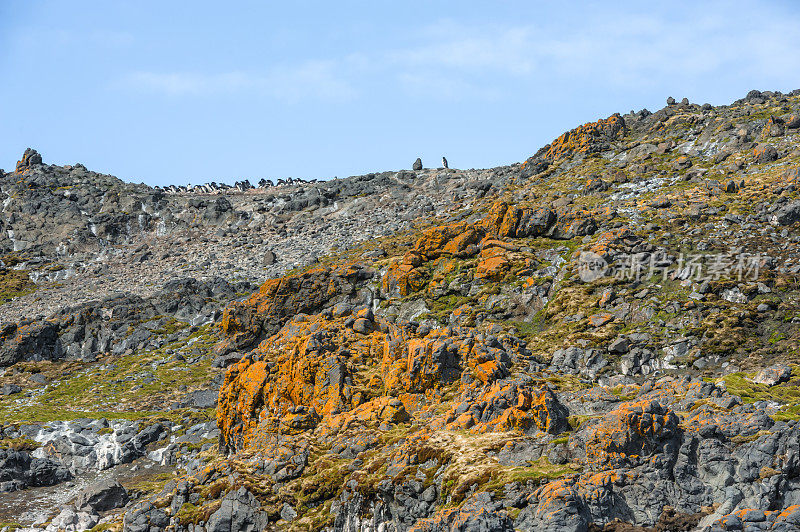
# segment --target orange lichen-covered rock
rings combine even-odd
[[[449,383],[459,378],[462,370],[458,347],[451,339],[441,336],[432,335],[424,338],[411,338],[406,331],[391,325],[386,337],[380,371],[384,377],[384,383],[388,390],[408,392],[423,392],[439,384]]]
[[[516,237],[516,231],[523,214],[523,209],[515,207],[511,207],[507,209],[497,232],[498,236],[503,237]]]
[[[520,430],[526,433],[541,431],[557,435],[567,428],[567,411],[558,401],[555,395],[547,388],[534,389],[517,381],[499,381],[484,389],[483,393],[469,402],[474,405],[486,405],[478,410],[474,408],[459,414],[459,407],[454,408],[446,417],[447,429],[467,429],[474,433],[501,432]]]
[[[674,446],[678,430],[678,419],[674,412],[655,401],[646,400],[623,403],[590,428],[590,432],[585,445],[587,463],[596,469],[606,469],[634,464],[653,455],[670,456],[669,447]]]
[[[485,258],[479,263],[476,269],[475,276],[476,279],[496,280],[502,278],[508,270],[510,266],[510,261],[504,256],[498,253],[498,255]]]
[[[484,384],[490,383],[507,375],[506,369],[500,361],[493,359],[482,362],[478,362],[472,365],[473,375],[479,381]]]
[[[611,256],[615,252],[619,252],[629,248],[641,241],[641,237],[634,234],[627,226],[612,229],[599,235],[595,241],[589,249],[589,251],[598,255],[604,258]]]
[[[504,255],[504,251],[518,251],[519,247],[509,242],[508,242],[487,236],[479,244],[480,254],[481,258],[486,258],[494,256]]]
[[[419,255],[412,252],[408,252],[403,256],[401,264],[407,265],[413,268],[419,266],[424,262],[423,258]]]
[[[346,326],[347,316],[336,317],[330,312],[311,316],[300,314],[289,321],[275,334],[262,341],[258,347],[229,368],[220,391],[217,412],[221,448],[230,451],[263,444],[276,434],[296,434],[323,426],[331,431],[355,423],[396,423],[407,418],[409,412],[429,408],[428,401],[438,401],[442,389],[459,381],[490,384],[509,375],[512,357],[519,357],[524,344],[502,344],[493,336],[476,336],[472,328],[417,329],[416,324],[400,325],[381,322],[357,332],[355,326]],[[532,395],[532,401],[519,403],[527,408],[525,419],[503,421],[506,426],[548,425],[547,418],[531,413],[536,399]],[[369,308],[355,314],[358,320],[374,319]]]
[[[544,523],[558,522],[566,530],[588,530],[588,520],[586,514],[584,497],[576,483],[577,478],[573,477],[552,481],[536,490],[531,497],[531,503],[536,506],[532,517],[537,521]]]
[[[516,226],[514,236],[520,238],[541,236],[546,234],[551,228],[556,221],[556,214],[552,210],[545,208],[523,208],[519,220]]]
[[[262,342],[257,351],[246,356],[229,368],[220,391],[216,418],[225,444],[235,448],[245,445],[261,430],[281,430],[296,431],[313,428],[321,417],[338,413],[349,408],[352,395],[351,372],[345,356],[337,353],[346,340],[334,322],[325,323],[300,316],[282,328],[280,333]]]
[[[389,267],[381,279],[381,285],[383,293],[389,296],[399,296],[404,297],[420,290],[424,288],[427,278],[426,274],[409,264],[403,263],[393,263]]]
[[[288,319],[298,314],[316,311],[336,298],[354,293],[363,282],[371,278],[374,274],[372,270],[357,263],[333,268],[319,268],[295,275],[269,280],[262,285],[259,290],[244,301],[231,303],[225,310],[221,322],[221,327],[224,333],[233,340],[237,348],[253,344],[260,337],[276,333]]]
[[[509,207],[507,203],[502,201],[499,201],[492,204],[492,205],[480,223],[480,226],[484,228],[487,233],[498,235],[500,231],[500,228],[502,224]]]
[[[771,145],[762,144],[757,146],[753,150],[753,157],[756,163],[761,163],[759,164],[768,163],[776,160],[780,157],[775,147]]]
[[[428,260],[433,260],[443,255],[451,255],[459,257],[468,257],[477,253],[476,245],[485,235],[484,227],[462,223],[453,224],[435,227],[425,230],[422,235],[415,243],[414,254],[423,257]]]
[[[453,255],[460,257],[466,257],[474,255],[478,250],[477,245],[480,240],[484,236],[484,232],[474,226],[470,225],[465,227],[463,231],[450,240],[442,249],[442,253]]]
[[[454,327],[430,331],[425,337],[415,337],[408,329],[390,325],[385,335],[380,371],[381,378],[387,390],[397,394],[408,393],[426,393],[439,387],[450,384],[462,377],[462,372],[466,369],[470,370],[470,374],[482,384],[489,383],[508,376],[512,356],[517,356],[515,351],[509,352],[502,346],[488,339],[476,337],[470,328]]]
[[[597,229],[597,223],[592,215],[589,211],[582,209],[575,209],[570,206],[558,210],[556,222],[550,230],[549,234],[552,238],[569,240],[577,236],[584,236],[593,234]]]
[[[551,209],[529,207],[519,208],[502,201],[497,201],[490,208],[482,220],[475,224],[457,223],[429,228],[425,230],[415,244],[414,250],[404,257],[401,266],[394,266],[386,279],[387,288],[394,289],[403,296],[413,292],[403,278],[425,260],[435,260],[444,254],[462,258],[474,256],[483,246],[487,239],[533,237],[556,232],[555,238],[568,238],[589,234],[594,231],[595,224],[592,218],[582,211],[565,215],[562,226],[554,226],[557,216]],[[500,272],[497,266],[503,261],[494,260],[491,265],[490,276]]]
[[[435,532],[444,530],[457,531],[484,530],[512,530],[512,520],[507,515],[489,511],[487,508],[476,502],[469,502],[461,506],[454,508],[445,508],[435,513],[432,517],[419,520],[410,528],[408,532]]]
[[[454,223],[454,224],[439,226],[427,229],[423,231],[422,235],[415,243],[414,252],[430,260],[437,258],[444,252],[444,246],[457,236],[464,232],[466,228],[466,224],[462,223]]]
[[[607,190],[609,187],[608,183],[607,183],[597,176],[592,176],[586,180],[584,189],[587,193]]]
[[[506,351],[495,345],[489,345],[484,341],[480,341],[470,335],[463,341],[459,347],[461,359],[466,361],[466,365],[472,372],[473,377],[483,384],[490,384],[495,381],[508,376],[511,363],[510,357]]]
[[[464,304],[454,309],[451,314],[451,321],[458,325],[465,326],[474,326],[474,314],[473,309],[469,304]]]
[[[785,124],[784,120],[778,117],[770,116],[762,132],[762,137],[767,138],[771,138],[783,136],[785,132]]]
[[[0,367],[5,367],[33,356],[46,359],[56,359],[63,355],[58,335],[58,324],[46,320],[21,325],[12,323],[2,325],[0,332]]]
[[[611,142],[620,138],[625,134],[626,129],[625,120],[617,113],[616,113],[608,118],[585,124],[562,134],[549,145],[545,146],[534,157],[550,161],[570,156],[576,153],[588,154],[600,152],[608,149]]]
[[[351,411],[328,417],[321,428],[330,433],[334,433],[353,428],[358,425],[371,426],[383,423],[394,424],[408,421],[410,417],[403,402],[396,397],[382,396],[360,405]]]
[[[556,213],[546,208],[509,206],[506,202],[495,202],[480,224],[489,234],[498,236],[502,238],[521,238],[546,235],[556,221]]]
[[[596,327],[600,327],[609,323],[614,320],[614,315],[608,312],[602,312],[589,316],[588,321],[590,325]]]

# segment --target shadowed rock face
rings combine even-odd
[[[0,491],[9,492],[36,486],[51,486],[69,480],[72,476],[67,468],[57,461],[45,458],[32,458],[28,452],[3,449],[0,453]]]
[[[147,299],[130,295],[119,295],[63,309],[46,320],[40,321],[27,320],[22,322],[6,324],[0,333],[0,368],[22,361],[63,360],[92,360],[101,354],[110,353],[117,355],[142,349],[148,345],[153,330],[173,319],[200,322],[211,322],[219,311],[220,302],[229,300],[234,294],[237,287],[218,277],[206,282],[199,282],[194,279],[181,279],[168,282],[155,296]],[[249,284],[245,283],[240,287],[248,288]]]
[[[727,107],[672,101],[664,109],[616,115],[570,130],[521,164],[487,170],[418,169],[313,183],[296,180],[254,188],[247,183],[153,190],[74,167],[49,166],[27,151],[14,173],[0,176],[4,205],[0,290],[6,293],[0,339],[0,450],[16,509],[24,492],[41,515],[4,513],[0,493],[0,519],[47,520],[63,528],[92,527],[102,518],[126,530],[197,532],[201,530],[534,530],[539,531],[796,530],[800,516],[800,384],[797,276],[800,272],[799,143],[800,93],[755,92]],[[118,486],[109,479],[123,466],[128,472]],[[29,481],[40,476],[56,485],[40,488]],[[87,475],[100,475],[98,486],[82,485]],[[72,487],[58,471],[74,475]],[[91,284],[98,296],[84,298]]]

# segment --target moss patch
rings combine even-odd
[[[0,304],[21,296],[29,294],[35,291],[37,287],[30,279],[28,271],[24,270],[17,270],[5,268],[0,268]]]
[[[770,387],[765,385],[753,383],[750,380],[756,373],[733,373],[722,378],[728,392],[739,397],[746,403],[753,403],[759,401],[774,401],[785,405],[772,417],[777,420],[800,420],[800,366],[793,366],[791,379],[787,382]]]

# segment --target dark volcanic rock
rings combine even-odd
[[[210,532],[231,532],[235,531],[248,532],[257,532],[263,530],[269,520],[266,513],[260,510],[260,505],[254,496],[243,487],[231,492],[223,498],[219,509],[209,518],[206,529]]]
[[[28,169],[38,165],[42,164],[42,158],[40,154],[35,150],[31,148],[27,148],[24,153],[21,159],[17,162],[16,167],[16,172],[19,173],[23,172]]]
[[[131,295],[118,295],[64,309],[44,321],[4,325],[0,338],[0,366],[7,366],[23,360],[39,360],[78,359],[91,360],[99,353],[110,352],[116,354],[137,350],[150,344],[155,326],[168,322],[167,316],[185,322],[212,321],[222,302],[228,300],[239,290],[250,288],[248,283],[233,285],[220,278],[201,281],[185,278],[167,282],[161,291],[147,299]]]
[[[782,225],[790,225],[800,220],[800,201],[794,201],[780,208],[776,213],[774,218],[776,222]]]
[[[92,484],[82,491],[74,505],[80,510],[102,512],[122,507],[128,502],[129,498],[127,491],[117,480],[105,479]]]
[[[0,449],[0,491],[14,491],[31,486],[50,486],[71,479],[72,475],[62,464],[50,459],[32,458],[28,452],[8,449]]]

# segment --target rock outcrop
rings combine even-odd
[[[800,516],[800,317],[800,208],[799,93],[754,92],[726,107],[670,98],[663,109],[620,114],[568,131],[523,163],[487,170],[415,169],[320,182],[299,180],[153,189],[73,167],[47,165],[30,149],[13,173],[0,175],[3,201],[0,278],[5,322],[0,331],[0,520],[55,531],[94,527],[135,531],[326,530],[534,530],[538,531],[795,530]]]

